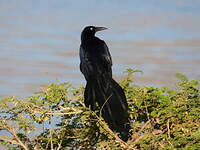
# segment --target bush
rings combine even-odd
[[[126,75],[120,84],[124,88],[129,105],[129,112],[131,120],[131,129],[132,135],[129,141],[125,143],[118,137],[117,133],[112,132],[102,118],[98,116],[98,112],[93,112],[84,106],[83,101],[83,93],[84,89],[82,86],[78,88],[73,88],[69,83],[55,84],[50,84],[43,87],[41,91],[30,97],[23,99],[19,99],[14,97],[10,97],[0,100],[0,144],[9,149],[23,149],[27,150],[32,149],[36,150],[53,149],[59,150],[72,149],[119,149],[142,149],[149,150],[164,149],[168,150],[173,149],[189,149],[193,150],[200,149],[200,102],[199,85],[197,80],[188,80],[184,75],[178,74],[176,76],[180,81],[175,85],[177,89],[173,90],[166,87],[159,88],[147,87],[141,87],[134,85],[132,80],[134,72],[139,70],[127,69]]]

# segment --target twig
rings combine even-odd
[[[20,145],[17,141],[10,138],[4,137],[5,136],[0,136],[0,140],[6,141],[16,145]]]
[[[169,119],[167,121],[167,128],[168,132],[166,133],[168,133],[168,137],[171,138],[170,133],[170,132]]]
[[[50,128],[50,140],[51,146],[51,150],[54,150],[52,137],[52,128]]]
[[[136,134],[133,134],[132,139],[127,142],[128,146],[129,144],[128,149],[135,147],[133,146],[135,146],[135,142],[136,144],[140,139],[144,137],[144,135],[139,136],[138,133],[142,132],[145,128],[146,128],[147,124],[148,126],[151,120],[148,120],[141,128]]]
[[[111,94],[106,100],[103,104],[100,110],[100,116],[102,114],[102,110],[105,105],[110,98],[113,94]]]
[[[95,116],[96,116],[101,127],[106,131],[112,136],[116,139],[116,141],[120,143],[120,144],[124,149],[128,149],[128,148],[128,144],[120,139],[117,135],[118,134],[116,134],[110,129],[106,123],[101,120],[101,118],[99,118],[96,114],[95,112]],[[134,148],[129,148],[130,149],[134,150]]]
[[[50,125],[49,123],[50,129],[50,140],[51,146],[51,150],[54,150],[53,140],[52,131],[52,125],[51,127],[52,123],[51,125],[52,114],[50,117]]]
[[[58,111],[54,111],[44,112],[37,110],[39,111],[35,111],[31,114],[33,115],[34,114],[41,114],[54,115],[69,115],[78,114],[84,112],[81,110],[75,110],[74,108],[73,112],[62,112],[63,110]]]
[[[150,120],[149,114],[146,101],[144,101],[145,106],[145,110],[146,110],[148,120]]]
[[[49,139],[46,145],[45,150],[47,150],[50,142],[50,141]]]
[[[74,112],[66,112],[68,113],[60,112],[50,112],[44,114],[51,115],[68,115],[79,114],[83,112],[81,111],[78,111]]]
[[[18,144],[19,145],[25,149],[26,150],[28,150],[28,148],[20,139],[17,135],[15,130],[11,127],[4,124],[0,124],[0,126],[1,126],[14,136],[15,139]],[[8,141],[8,139],[4,139],[7,141]],[[11,141],[10,140],[10,142],[11,142]]]
[[[58,146],[57,150],[60,150],[62,147],[62,141],[64,140],[61,140],[59,144],[58,142]]]
[[[150,121],[149,119],[141,128],[137,133],[138,133],[142,132],[144,129],[144,127],[145,129],[148,124],[149,126]],[[129,142],[128,140],[128,143],[131,143],[135,141],[135,140],[138,136],[138,134],[135,136],[135,134],[133,134],[132,138]]]

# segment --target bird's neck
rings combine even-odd
[[[95,35],[87,34],[82,34],[81,37],[81,42],[84,42],[92,39],[95,38]]]

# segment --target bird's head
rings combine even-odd
[[[102,30],[106,30],[108,28],[102,27],[88,26],[84,28],[81,34],[81,40],[88,39],[95,36],[95,33]]]

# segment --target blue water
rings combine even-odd
[[[20,97],[28,96],[40,89],[40,85],[57,81],[62,82],[70,82],[77,86],[85,83],[84,79],[79,70],[79,58],[78,54],[80,42],[80,33],[84,26],[89,25],[107,26],[109,30],[100,32],[96,35],[105,40],[109,47],[113,60],[113,73],[116,80],[120,80],[123,76],[123,71],[128,67],[143,70],[144,74],[136,74],[135,78],[135,83],[139,85],[147,85],[156,86],[171,85],[176,82],[174,75],[177,72],[185,74],[191,79],[200,79],[200,14],[200,1],[196,0],[170,0],[166,1],[154,0],[109,0],[86,0],[82,1],[56,0],[0,0],[0,96],[9,96],[14,95]]]

